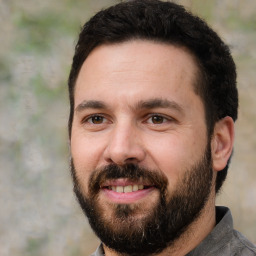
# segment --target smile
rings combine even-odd
[[[108,190],[109,189],[118,193],[129,193],[134,192],[139,190],[143,190],[145,186],[141,184],[137,185],[139,184],[133,184],[135,185],[119,186],[108,186]]]
[[[117,180],[113,180],[106,183],[101,186],[101,190],[106,198],[112,202],[124,204],[130,203],[134,203],[139,200],[145,198],[154,191],[156,190],[156,186],[152,185],[141,184],[141,181],[138,183],[126,180],[127,179],[119,179]]]

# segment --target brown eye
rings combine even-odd
[[[151,117],[151,122],[154,124],[162,124],[165,120],[165,118],[161,116],[157,115]]]
[[[96,124],[100,124],[104,123],[104,117],[102,116],[93,116],[89,118],[88,121],[89,123]]]

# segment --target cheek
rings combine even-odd
[[[156,166],[156,168],[160,170],[167,176],[169,184],[171,187],[175,184],[178,177],[181,173],[184,168],[184,165],[186,165],[186,158],[184,150],[181,150],[180,145],[174,141],[168,142],[170,141],[164,140],[153,148],[150,152],[150,156]]]
[[[75,133],[73,133],[71,139],[71,154],[75,168],[76,172],[76,175],[79,181],[85,190],[87,189],[88,181],[92,172],[97,168],[98,168],[99,160],[102,156],[102,140],[100,143],[99,139],[95,139],[95,137],[93,140],[84,136],[80,136]]]
[[[71,140],[71,154],[73,158],[77,163],[86,165],[88,168],[94,165],[94,162],[101,156],[103,148],[104,141],[102,140],[102,136],[90,136],[87,134],[83,133],[83,131],[75,131],[72,133]]]
[[[167,177],[170,187],[175,187],[178,179],[182,178],[185,171],[195,164],[195,162],[200,161],[201,157],[204,152],[206,140],[201,136],[200,140],[195,136],[189,136],[190,140],[185,138],[189,138],[181,134],[166,134],[168,135],[161,137],[159,135],[157,139],[151,139],[151,143],[147,144],[149,158],[154,162],[149,165],[152,167],[162,171]]]

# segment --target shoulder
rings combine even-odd
[[[233,238],[231,242],[231,248],[232,255],[250,256],[256,256],[256,245],[255,245],[248,240],[248,239],[239,232],[235,230],[233,230]]]
[[[89,256],[104,256],[105,255],[104,252],[103,248],[103,244],[100,244],[96,251],[92,254]]]

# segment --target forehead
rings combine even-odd
[[[145,40],[134,40],[116,44],[102,45],[94,49],[89,55],[83,64],[77,79],[75,93],[75,104],[89,97],[97,100],[108,99],[108,95],[113,97],[113,92],[120,100],[123,95],[134,97],[138,95],[142,97],[151,93],[151,98],[154,96],[161,98],[165,95],[171,95],[175,92],[194,93],[194,87],[197,81],[198,69],[195,59],[186,48],[178,47],[173,45]]]

